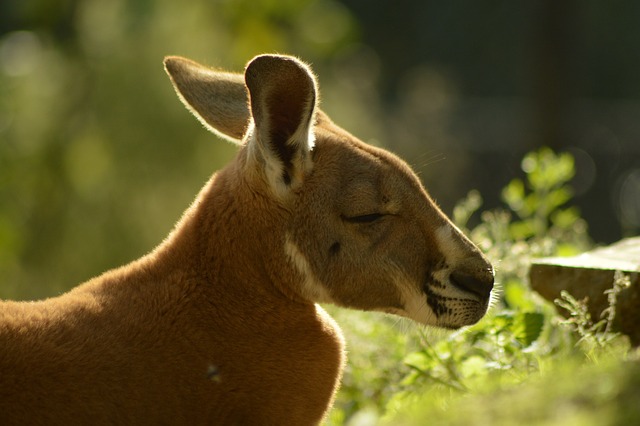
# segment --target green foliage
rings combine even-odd
[[[528,356],[527,351],[543,332],[544,317],[541,313],[525,312],[521,313],[503,312],[494,316],[481,327],[454,333],[445,339],[430,343],[428,338],[423,337],[421,350],[408,355],[404,361],[413,371],[405,377],[403,384],[412,385],[425,380],[431,383],[437,383],[458,391],[468,391],[476,378],[484,378],[494,372],[503,372],[507,370],[529,370],[535,360]]]
[[[545,148],[526,155],[521,165],[526,178],[512,180],[502,191],[505,208],[480,212],[480,223],[469,230],[467,225],[483,204],[480,195],[474,190],[455,207],[453,220],[478,243],[496,267],[496,281],[501,294],[487,316],[475,326],[447,334],[412,328],[406,338],[398,339],[382,324],[378,334],[366,336],[367,340],[372,339],[384,350],[386,365],[373,382],[360,370],[364,367],[358,345],[350,353],[350,364],[345,380],[349,386],[341,392],[330,424],[375,424],[385,412],[391,424],[424,424],[415,419],[439,419],[446,424],[448,405],[464,405],[465,398],[472,398],[477,405],[486,404],[491,394],[501,395],[507,400],[511,389],[518,389],[546,372],[560,370],[563,363],[579,365],[583,360],[601,360],[607,357],[625,359],[629,344],[609,327],[614,319],[617,296],[629,280],[618,274],[611,290],[607,291],[610,306],[603,314],[603,319],[594,324],[583,303],[564,293],[558,304],[569,312],[569,319],[561,318],[552,304],[543,300],[529,288],[527,274],[531,259],[540,256],[570,255],[581,252],[590,246],[586,225],[575,208],[566,205],[571,199],[570,181],[574,174],[574,163],[570,154],[557,154]],[[348,322],[348,312],[339,320],[348,335],[348,341],[359,340]],[[376,399],[369,398],[355,389],[369,389],[374,382]],[[451,416],[455,424],[466,424],[470,416]],[[392,349],[393,344],[407,344],[403,357],[398,356],[402,351]],[[358,409],[365,410],[370,423],[361,423]],[[411,413],[415,416],[394,416],[393,413]],[[374,349],[372,357],[383,356]],[[473,421],[468,424],[487,424],[481,421]],[[389,361],[398,363],[395,368]],[[515,416],[510,421],[518,423]]]
[[[565,205],[571,198],[572,191],[569,182],[574,175],[574,162],[570,153],[556,154],[548,148],[543,148],[538,151],[527,154],[522,161],[522,169],[525,174],[525,179],[513,179],[502,191],[502,198],[507,208],[481,212],[481,224],[471,229],[467,228],[468,221],[482,204],[482,197],[475,191],[471,191],[468,196],[457,205],[453,213],[453,221],[468,233],[496,265],[497,281],[505,286],[505,297],[509,298],[512,294],[508,286],[526,283],[525,275],[531,258],[551,255],[565,256],[578,254],[591,246],[586,224],[575,207]]]
[[[566,358],[549,368],[527,378],[527,382],[516,386],[498,386],[490,382],[476,392],[447,394],[444,404],[433,404],[438,397],[437,392],[427,390],[425,394],[415,398],[415,403],[397,407],[391,416],[376,424],[399,426],[480,426],[491,425],[508,426],[512,425],[553,426],[611,426],[640,424],[640,410],[637,402],[640,397],[640,364],[636,361],[620,361],[619,356],[601,357],[597,362],[585,362],[578,358]]]
[[[409,347],[417,349],[418,340],[413,338],[416,329],[414,324],[396,317],[386,316],[381,318],[379,314],[340,309],[330,305],[324,308],[341,324],[347,341],[348,349],[348,362],[336,403],[336,408],[331,413],[329,425],[342,425],[359,418],[371,416],[377,417],[389,399],[390,395],[398,391],[405,372],[402,362]]]
[[[571,227],[579,217],[577,210],[573,207],[561,209],[564,204],[572,198],[572,189],[566,184],[574,175],[574,161],[570,154],[555,155],[551,150],[544,148],[539,151],[527,154],[522,162],[522,169],[527,173],[527,182],[530,192],[526,192],[527,186],[521,179],[514,179],[502,190],[502,197],[508,207],[521,219],[510,224],[510,235],[514,238],[530,238],[545,235],[552,226],[557,231],[562,231]]]

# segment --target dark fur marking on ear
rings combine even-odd
[[[309,141],[294,141],[290,140],[298,129],[303,125],[308,127],[313,116],[313,109],[306,110],[305,104],[309,101],[311,106],[315,104],[315,93],[310,93],[311,99],[304,99],[301,94],[290,90],[284,90],[270,95],[269,104],[280,107],[277,111],[275,109],[271,112],[274,114],[271,118],[272,127],[269,133],[269,144],[279,160],[281,160],[285,170],[291,170],[293,166],[293,160],[296,153],[300,148],[300,142],[307,143]]]
[[[288,170],[283,170],[282,175],[282,179],[285,185],[289,186],[291,183],[291,176]]]
[[[278,159],[282,162],[285,173],[293,168],[293,158],[296,151],[296,147],[287,143],[287,142],[292,135],[287,130],[278,128],[271,130],[268,143]]]

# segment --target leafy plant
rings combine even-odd
[[[522,161],[521,167],[525,175],[525,179],[516,178],[510,181],[500,193],[506,207],[480,212],[480,224],[471,229],[467,228],[469,221],[482,205],[482,196],[476,191],[472,191],[454,208],[453,219],[456,224],[467,232],[496,265],[497,281],[505,286],[505,297],[509,297],[507,287],[512,284],[524,284],[528,281],[526,275],[531,258],[556,255],[564,256],[577,254],[587,249],[592,245],[588,235],[586,222],[580,217],[579,210],[573,206],[565,206],[570,200],[573,192],[569,183],[575,173],[573,157],[569,153],[557,154],[547,148],[527,154]]]
[[[469,382],[478,377],[484,377],[494,372],[503,372],[509,370],[522,369],[528,372],[536,363],[535,358],[530,355],[532,346],[542,334],[544,326],[544,315],[540,313],[505,311],[493,316],[480,326],[451,334],[448,338],[432,343],[424,336],[422,349],[407,356],[404,361],[413,371],[404,380],[404,384],[414,384],[418,380],[426,379],[458,391],[466,391],[470,389]]]
[[[601,319],[594,323],[587,308],[586,300],[576,300],[571,294],[566,291],[561,291],[561,298],[554,300],[555,304],[564,309],[569,313],[569,318],[558,323],[561,325],[566,326],[580,337],[578,343],[590,348],[594,346],[603,347],[619,336],[619,334],[612,331],[612,326],[615,319],[618,296],[622,290],[631,285],[630,277],[619,271],[614,272],[614,280],[612,288],[605,290],[604,293],[607,297],[608,301],[608,306],[601,314]]]
[[[520,179],[514,179],[502,190],[502,198],[509,207],[521,220],[510,223],[510,234],[514,239],[531,238],[542,236],[552,229],[557,232],[571,228],[579,218],[579,213],[575,207],[561,208],[572,198],[572,190],[568,183],[575,174],[573,157],[567,153],[555,155],[549,148],[543,148],[538,151],[527,154],[522,161],[522,169],[527,175],[527,185]]]

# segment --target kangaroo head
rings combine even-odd
[[[377,310],[405,316],[424,324],[448,328],[456,328],[477,322],[487,311],[494,279],[492,266],[473,243],[456,228],[431,199],[416,175],[405,162],[387,151],[367,145],[337,126],[317,107],[318,91],[315,77],[307,65],[292,57],[275,55],[262,55],[253,59],[246,68],[244,76],[209,69],[189,60],[177,57],[166,57],[165,67],[182,101],[207,128],[244,146],[244,177],[256,191],[273,200],[286,214],[285,234],[279,239],[281,246],[272,248],[283,252],[288,259],[283,268],[294,268],[299,279],[295,291],[307,300],[367,310]]]

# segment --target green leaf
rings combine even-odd
[[[478,190],[473,190],[468,193],[466,197],[457,203],[453,211],[453,220],[456,225],[462,228],[465,228],[470,218],[481,206],[483,202],[482,197]]]
[[[544,327],[544,314],[533,312],[526,312],[517,315],[514,325],[514,334],[517,340],[525,347],[529,346],[539,338]]]
[[[549,212],[554,210],[565,203],[570,200],[573,194],[570,188],[566,187],[561,187],[550,192],[546,198],[547,207]]]
[[[497,334],[502,332],[513,327],[514,319],[514,314],[508,310],[496,315],[491,319],[490,326],[493,330],[493,332]]]
[[[571,228],[574,224],[580,217],[578,209],[575,207],[568,207],[570,208],[556,210],[551,216],[551,221],[553,225],[563,229],[567,229]]]
[[[504,288],[504,298],[509,308],[521,311],[534,309],[535,305],[531,296],[531,291],[514,279],[505,283]]]
[[[535,235],[536,229],[533,220],[530,219],[512,223],[509,226],[509,233],[511,237],[515,240],[519,240],[526,239]]]
[[[525,192],[524,183],[519,179],[514,179],[502,190],[502,198],[507,205],[515,212],[519,212],[522,208],[524,204]]]
[[[481,356],[475,355],[467,358],[463,361],[459,369],[463,377],[471,377],[483,375],[486,375],[488,371],[487,368],[487,360]]]
[[[420,351],[421,352],[414,352],[409,354],[404,358],[403,362],[408,365],[420,370],[431,370],[434,366],[434,362],[433,358],[428,355],[424,352]]]

